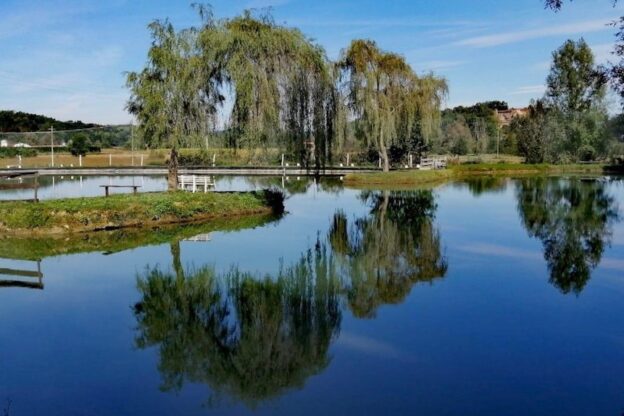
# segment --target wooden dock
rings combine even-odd
[[[0,170],[0,179],[7,179],[11,181],[16,179],[20,182],[10,182],[0,183],[0,190],[9,190],[32,189],[34,192],[34,199],[21,200],[23,201],[34,202],[38,202],[39,177],[40,175],[38,170],[19,170]],[[22,179],[33,179],[33,183],[23,183]]]
[[[332,167],[318,172],[297,167],[260,167],[256,168],[240,167],[227,167],[221,168],[217,167],[211,168],[198,167],[196,168],[183,168],[179,169],[179,175],[235,176],[344,176],[350,173],[367,173],[378,172],[378,169],[353,168]],[[132,168],[43,168],[28,172],[34,172],[41,176],[69,176],[73,175],[78,176],[124,176],[122,175],[134,176],[138,175],[145,176],[161,176],[166,175],[168,171],[166,167],[158,168]],[[0,169],[0,177],[7,177],[11,175],[22,176],[23,170],[13,169]]]

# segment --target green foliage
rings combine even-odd
[[[171,147],[208,144],[209,138],[220,140],[228,147],[236,149],[276,148],[290,155],[305,166],[319,169],[332,159],[335,152],[353,146],[377,148],[386,162],[388,146],[408,149],[415,122],[419,123],[420,133],[427,143],[438,131],[441,105],[447,91],[447,82],[430,74],[418,77],[401,56],[379,50],[373,41],[354,41],[345,56],[336,65],[328,60],[323,49],[297,30],[276,24],[270,15],[246,11],[241,15],[229,19],[215,20],[209,8],[201,7],[202,26],[176,31],[168,21],[155,21],[150,26],[153,41],[144,71],[128,73],[127,83],[132,95],[127,107],[140,121],[139,134],[146,145],[153,148],[163,146]],[[228,116],[223,133],[214,133],[219,113]],[[231,115],[223,110],[228,92],[233,100]],[[371,67],[361,66],[361,59],[370,59]]]
[[[398,148],[404,147],[410,136],[415,123],[420,122],[421,132],[425,137],[432,134],[435,120],[439,121],[440,106],[447,92],[447,85],[445,80],[430,75],[419,78],[403,58],[397,54],[381,50],[373,40],[353,40],[348,49],[344,51],[338,64],[344,84],[341,89],[345,90],[350,109],[356,121],[356,129],[366,144],[375,148],[383,162],[384,171],[388,171],[390,167],[389,147],[393,145]]]
[[[475,153],[495,153],[497,149],[497,141],[499,137],[499,122],[496,116],[496,110],[508,110],[507,102],[499,101],[488,101],[468,107],[460,106],[450,109],[444,110],[442,114],[442,130],[441,135],[433,146],[437,153],[451,153],[461,155]]]
[[[64,122],[45,116],[21,112],[11,111],[0,111],[0,132],[23,132],[44,131],[48,130],[52,127],[57,130],[70,130],[97,127],[98,125],[90,123],[84,123],[80,121],[68,121]]]
[[[74,136],[68,146],[68,149],[72,155],[77,156],[79,155],[84,156],[87,154],[90,149],[90,144],[88,136],[84,133],[81,133]]]
[[[571,40],[566,41],[557,51],[553,52],[553,60],[547,82],[547,89],[546,96],[550,104],[561,112],[568,113],[584,112],[600,104],[605,95],[606,87],[606,79],[603,73],[595,66],[593,53],[590,46],[581,38],[577,43]]]
[[[0,158],[21,156],[24,157],[32,157],[37,156],[38,153],[36,149],[31,148],[17,147],[8,147],[4,148],[0,147]]]
[[[588,161],[606,158],[612,149],[613,136],[609,131],[608,118],[602,109],[592,108],[581,112],[565,113],[553,108],[545,108],[543,103],[539,102],[532,107],[528,117],[514,119],[510,127],[510,133],[517,141],[519,153],[526,158],[527,163],[570,163],[578,161]]]

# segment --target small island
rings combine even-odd
[[[219,193],[191,193],[182,191],[157,193],[146,193],[135,195],[117,195],[109,197],[74,198],[43,201],[39,203],[23,202],[7,202],[0,204],[0,232],[5,234],[24,235],[68,234],[136,227],[153,227],[170,224],[183,224],[203,222],[223,218],[233,218],[246,216],[276,214],[283,212],[284,195],[279,191],[265,190],[263,191]]]

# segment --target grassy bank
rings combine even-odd
[[[150,193],[135,195],[116,195],[107,197],[64,199],[45,201],[40,203],[18,202],[0,202],[0,232],[14,235],[63,234],[133,227],[152,227],[168,224],[191,223],[227,217],[236,217],[258,214],[268,214],[283,211],[283,197],[280,193],[270,191],[240,193],[190,193],[186,192]]]
[[[559,165],[538,164],[534,165],[524,164],[499,163],[495,164],[470,164],[454,165],[445,170],[427,171],[408,170],[387,172],[354,174],[347,175],[344,179],[345,185],[355,187],[388,186],[412,186],[442,183],[450,180],[482,176],[511,176],[569,174],[592,174],[621,173],[621,169],[600,164],[581,164]]]

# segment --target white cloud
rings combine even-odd
[[[246,8],[251,9],[259,9],[271,7],[275,7],[287,4],[291,1],[289,0],[251,0],[246,4]]]
[[[459,250],[468,253],[487,256],[497,256],[531,260],[535,260],[542,259],[542,255],[537,252],[514,248],[496,244],[478,243],[474,243],[474,244],[458,247]]]
[[[385,342],[368,337],[358,335],[346,332],[342,332],[339,337],[336,343],[340,346],[367,354],[378,356],[388,359],[397,359],[407,361],[413,361],[412,357],[400,351],[392,345]]]
[[[530,85],[528,86],[523,86],[519,87],[510,93],[510,95],[541,95],[545,92],[546,88],[545,85]]]
[[[433,61],[424,62],[414,65],[418,70],[429,71],[439,71],[446,70],[460,66],[465,63],[464,61],[446,60],[431,60]]]
[[[495,34],[473,37],[456,42],[455,45],[460,46],[468,46],[480,48],[504,45],[529,40],[561,35],[583,34],[607,30],[612,30],[612,27],[608,26],[609,20],[598,19],[559,25],[552,25],[528,30],[504,32]]]

